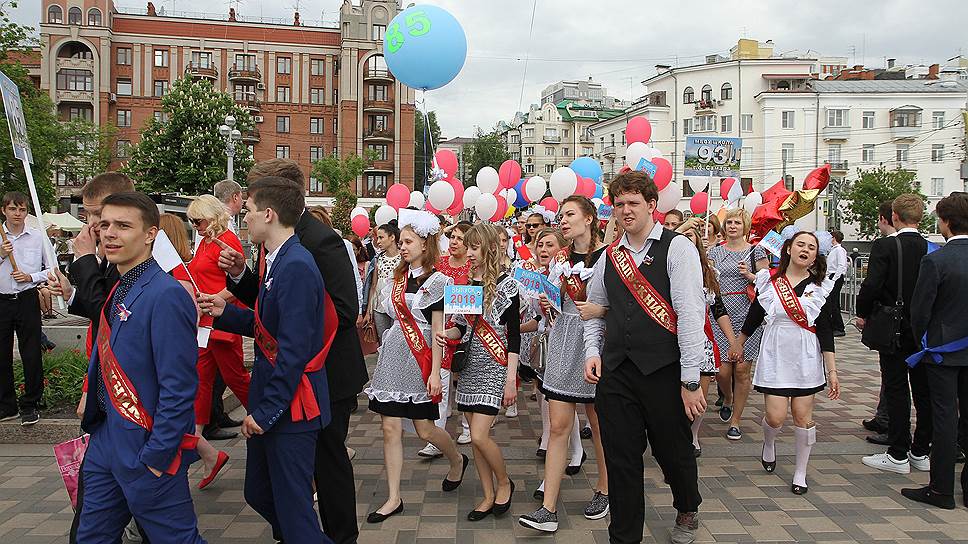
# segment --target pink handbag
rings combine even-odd
[[[59,470],[68,492],[72,506],[76,511],[77,505],[77,493],[80,476],[80,467],[90,439],[90,434],[85,434],[77,438],[55,445],[53,449]]]

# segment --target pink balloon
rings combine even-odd
[[[650,122],[645,116],[635,116],[628,122],[626,132],[626,139],[629,144],[637,142],[647,143],[651,137],[652,129]]]
[[[588,198],[592,198],[595,194],[596,188],[595,182],[589,178],[581,178],[581,183],[579,187],[579,194]]]
[[[500,184],[501,188],[514,188],[521,178],[521,173],[522,173],[520,165],[515,160],[507,160],[500,166],[499,175]]]
[[[506,200],[503,196],[496,196],[497,202],[497,208],[494,215],[488,220],[493,222],[501,220],[507,212],[508,208],[508,204]]]
[[[452,176],[456,173],[458,166],[458,159],[452,150],[446,149],[440,149],[435,153],[434,158],[439,168],[445,171],[448,175]]]
[[[394,208],[396,210],[409,205],[411,191],[405,184],[397,183],[390,186],[387,191],[386,196],[387,204]]]
[[[709,204],[709,195],[705,192],[698,192],[690,199],[690,208],[693,214],[706,214]]]
[[[446,211],[448,215],[455,216],[459,214],[463,209],[463,203],[461,199],[450,208]]]
[[[451,205],[451,208],[455,207],[459,204],[463,207],[463,198],[464,190],[463,183],[459,180],[452,177],[448,177],[445,181],[449,182],[454,189],[455,199]]]
[[[660,212],[656,209],[657,210],[654,210],[652,215],[655,222],[660,223],[664,222],[665,213]]]
[[[442,212],[433,207],[428,200],[428,201],[425,202],[425,209],[431,213],[435,215],[438,215]]]
[[[548,210],[553,212],[557,212],[559,208],[559,204],[554,198],[549,196],[541,200],[539,204]]]
[[[658,190],[661,191],[671,182],[673,175],[673,169],[671,163],[665,158],[658,157],[651,160],[656,167],[656,172],[653,178]]]
[[[353,217],[351,221],[351,227],[354,233],[361,237],[366,236],[370,229],[369,219],[367,215],[358,215]]]

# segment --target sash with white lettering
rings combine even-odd
[[[482,316],[477,316],[474,328],[476,335],[493,359],[503,366],[507,366],[508,362],[507,357],[507,349],[496,332]]]
[[[611,245],[606,251],[618,275],[646,314],[658,324],[668,331],[673,334],[677,334],[677,316],[673,308],[651,284],[634,264],[634,260],[628,249]]]
[[[717,343],[715,340],[711,322],[708,310],[705,317],[704,331],[707,338],[712,344],[714,360],[714,365],[716,369],[719,369],[721,365],[721,354]]]
[[[320,416],[320,410],[313,386],[306,374],[319,371],[323,368],[337,331],[338,325],[338,318],[333,301],[324,288],[324,307],[323,312],[324,324],[323,337],[324,341],[321,349],[306,365],[290,405],[291,417],[292,421],[309,421]],[[278,352],[278,342],[263,324],[260,318],[258,296],[253,309],[255,318],[254,339],[260,350],[271,365],[275,366]],[[264,245],[260,253],[259,268],[259,285],[261,290],[265,272]]]
[[[576,302],[583,302],[587,299],[586,282],[581,280],[580,276],[574,275],[563,275],[561,276],[562,285],[570,298]],[[555,255],[554,260],[557,263],[564,263],[569,261],[570,252],[568,248],[564,248]]]
[[[778,296],[781,303],[789,318],[802,328],[810,332],[816,333],[816,327],[809,326],[809,322],[806,314],[793,287],[785,276],[777,274],[773,277],[771,282]]]
[[[515,235],[512,239],[513,244],[516,251],[519,256],[522,260],[528,260],[533,258],[533,255],[528,246],[524,243],[522,237],[519,235]]]
[[[153,419],[144,407],[132,383],[124,372],[111,347],[111,329],[105,314],[120,281],[111,290],[100,313],[99,326],[96,343],[101,377],[111,404],[123,418],[141,427],[150,434],[153,426]],[[179,470],[183,450],[192,450],[197,448],[198,437],[192,434],[184,434],[173,461],[164,472],[172,476]]]
[[[412,354],[417,362],[420,369],[424,383],[428,383],[433,367],[433,360],[432,351],[406,301],[407,274],[394,280],[390,296],[392,304],[405,339]],[[441,401],[442,394],[431,399],[436,403]]]

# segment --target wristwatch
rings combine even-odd
[[[693,392],[699,389],[700,383],[696,381],[691,381],[687,382],[683,380],[680,385],[688,391]]]

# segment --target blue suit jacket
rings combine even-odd
[[[249,392],[249,412],[264,432],[294,433],[320,430],[330,423],[329,396],[325,368],[307,375],[315,392],[321,415],[310,421],[292,422],[290,405],[307,363],[323,348],[324,287],[320,273],[311,255],[300,243],[296,236],[291,236],[281,247],[259,289],[258,306],[261,322],[278,343],[276,365],[272,366],[256,344],[254,365]],[[255,315],[253,310],[228,305],[217,321],[218,328],[250,337],[254,335]]]
[[[176,458],[183,435],[195,433],[194,404],[198,383],[196,326],[197,314],[191,297],[176,280],[164,272],[156,263],[152,263],[134,284],[122,304],[131,312],[125,321],[117,320],[111,330],[111,347],[124,373],[135,389],[145,410],[154,421],[151,433],[122,417],[106,397],[107,413],[100,409],[97,399],[97,387],[99,359],[96,344],[89,364],[88,375],[91,391],[81,423],[82,429],[93,434],[104,423],[112,426],[112,432],[102,435],[110,438],[124,468],[143,471],[142,464],[165,471]],[[182,453],[182,467],[198,459],[197,453],[193,450]]]

